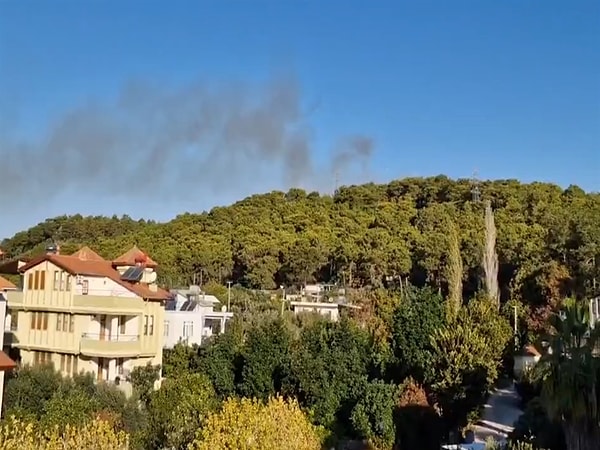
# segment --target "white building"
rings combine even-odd
[[[334,285],[320,284],[307,285],[302,288],[300,294],[294,294],[286,295],[286,298],[295,314],[306,313],[316,313],[321,315],[332,321],[339,321],[341,309],[358,309],[358,307],[350,304],[345,295],[345,290]]]
[[[174,298],[167,303],[165,308],[164,331],[163,341],[165,347],[171,348],[180,342],[190,345],[195,344],[201,345],[205,338],[224,332],[226,322],[233,317],[233,313],[227,312],[225,306],[215,310],[220,302],[216,297],[203,293],[198,286],[190,286],[189,289],[172,291]]]

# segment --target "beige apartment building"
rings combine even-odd
[[[124,382],[129,372],[136,366],[162,363],[164,305],[170,294],[156,285],[156,263],[136,247],[113,261],[107,261],[85,246],[74,254],[69,256],[51,252],[31,260],[18,269],[23,277],[22,290],[8,292],[7,330],[12,334],[10,341],[12,347],[18,347],[22,364],[35,364],[51,363],[66,376],[81,372],[92,372],[98,381]]]

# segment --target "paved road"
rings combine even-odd
[[[508,388],[502,389],[497,389],[492,392],[487,403],[484,407],[483,417],[479,422],[475,429],[476,441],[483,442],[490,436],[499,441],[503,441],[512,430],[514,424],[522,412],[519,406],[519,397],[512,385]]]

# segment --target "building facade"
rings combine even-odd
[[[30,261],[21,267],[22,289],[8,293],[8,314],[7,321],[11,335],[11,346],[18,349],[21,363],[34,365],[50,363],[65,376],[83,372],[92,372],[97,380],[123,382],[135,366],[162,364],[164,305],[171,295],[156,285],[156,263],[136,247],[113,261],[107,261],[85,246],[73,255],[67,256],[51,252]]]
[[[14,363],[4,352],[4,340],[5,332],[0,335],[0,418],[2,413],[4,382],[4,376],[5,372],[15,367]],[[6,296],[8,292],[16,290],[16,286],[11,282],[0,276],[0,324],[5,324],[5,320],[7,308]]]
[[[226,323],[234,314],[226,311],[226,307],[222,307],[217,310],[220,301],[212,295],[207,295],[201,291],[199,286],[190,286],[189,289],[171,291],[173,297],[166,305],[164,325],[164,347],[171,348],[180,342],[190,345],[196,344],[201,345],[206,338],[224,332]]]
[[[295,314],[310,313],[315,313],[333,321],[338,321],[343,310],[350,310],[359,309],[357,306],[350,304],[346,296],[345,288],[339,288],[335,285],[325,284],[314,284],[312,285],[305,285],[301,290],[299,294],[290,294],[285,296],[285,300],[289,303],[290,307]]]

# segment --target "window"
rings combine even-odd
[[[36,330],[47,330],[48,324],[48,319],[49,313],[35,312],[31,313],[31,321],[30,328]]]
[[[74,319],[75,321],[74,315],[65,313],[57,313],[56,331],[69,332],[74,332]]]
[[[119,375],[123,375],[124,371],[123,368],[123,358],[117,358],[116,362],[117,374]]]
[[[170,336],[169,335],[169,321],[164,320],[164,328],[163,335],[166,337]]]
[[[61,271],[60,274],[60,290],[63,291],[65,290],[66,276],[67,275],[66,273]]]
[[[71,291],[72,283],[72,276],[69,274],[67,274],[66,279],[66,289],[67,291]]]
[[[125,316],[119,316],[119,334],[123,335],[126,334],[126,325],[127,317]]]
[[[152,316],[145,315],[144,318],[144,335],[153,335],[154,331],[154,318],[153,314]]]
[[[11,313],[10,326],[10,330],[12,331],[16,331],[18,328],[18,310],[12,310]]]
[[[29,273],[28,276],[27,290],[28,288],[29,290],[33,289],[33,273]]]
[[[45,283],[46,275],[46,271],[40,271],[40,290],[45,290]]]
[[[38,290],[39,288],[39,276],[40,272],[39,271],[35,271],[34,274],[34,290]]]
[[[76,374],[77,362],[77,356],[69,354],[60,354],[60,371],[68,375],[72,375]]]
[[[53,289],[54,291],[58,291],[59,290],[60,282],[60,271],[54,271]]]
[[[33,357],[33,364],[36,365],[44,365],[53,363],[51,358],[52,354],[48,352],[43,352],[35,351]]]
[[[83,280],[82,283],[82,295],[88,295],[89,289],[89,281],[87,280]]]
[[[183,337],[185,338],[192,337],[193,335],[193,322],[184,322],[183,327]]]

